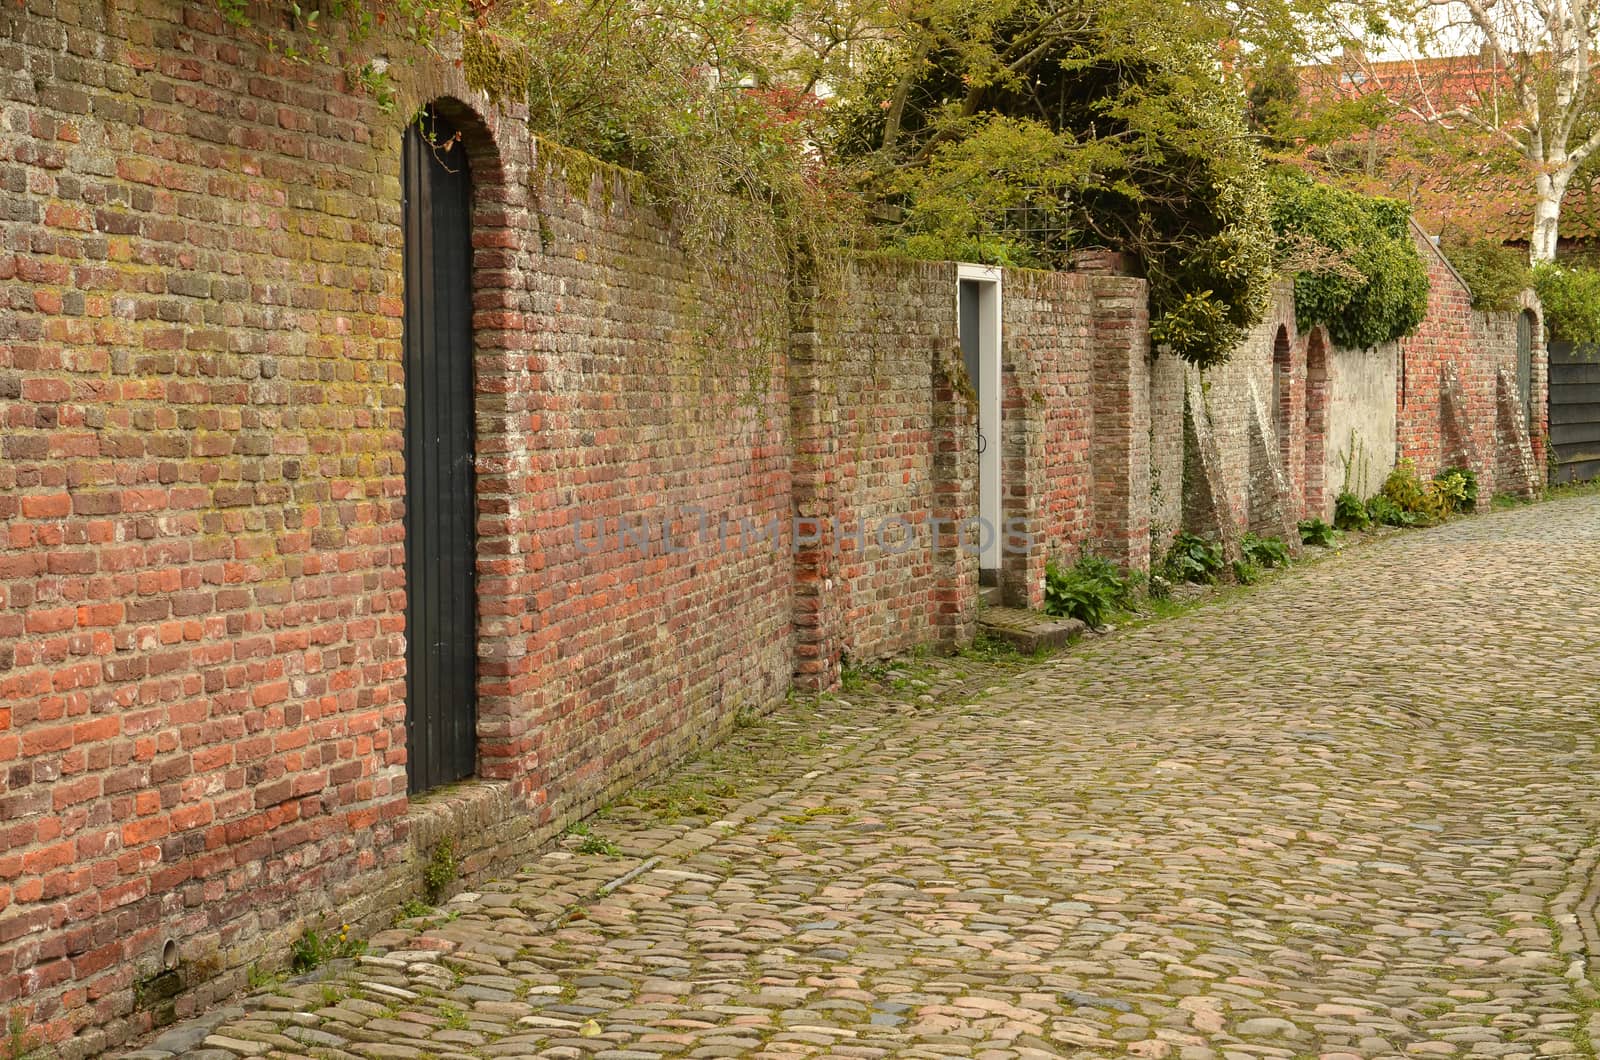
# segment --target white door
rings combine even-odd
[[[998,571],[1000,567],[1003,528],[1001,478],[1001,295],[1000,270],[992,266],[958,265],[958,325],[964,363],[978,399],[978,429],[975,444],[979,453],[979,539],[981,571]]]

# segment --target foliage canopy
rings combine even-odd
[[[1580,345],[1600,345],[1600,270],[1584,266],[1570,267],[1552,263],[1541,263],[1533,268],[1534,287],[1542,303],[1547,331],[1553,337]]]
[[[1075,251],[1102,246],[1134,254],[1151,283],[1152,339],[1201,367],[1220,362],[1260,317],[1270,284],[1273,242],[1259,153],[1245,132],[1241,87],[1226,74],[1213,43],[1180,5],[1160,2],[1072,3],[1063,0],[946,0],[924,4],[871,58],[858,85],[835,111],[830,147],[864,166],[866,193],[896,212],[891,243],[909,255],[1048,267],[1069,266]]]
[[[1414,332],[1426,314],[1429,285],[1426,267],[1411,236],[1408,207],[1398,201],[1369,197],[1315,182],[1295,170],[1281,169],[1272,173],[1273,221],[1281,254],[1294,257],[1296,315],[1302,330],[1317,324],[1326,325],[1335,344],[1352,348],[1368,348]]]
[[[1440,240],[1448,258],[1472,291],[1472,307],[1485,311],[1511,311],[1519,308],[1522,292],[1532,285],[1532,274],[1525,253],[1489,239],[1468,239],[1448,234]]]

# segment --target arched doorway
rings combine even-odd
[[[1277,435],[1280,458],[1285,475],[1293,476],[1292,445],[1293,402],[1292,385],[1292,355],[1291,342],[1286,327],[1279,325],[1274,340],[1272,370],[1273,416],[1274,428]]]
[[[472,775],[476,769],[476,525],[472,291],[472,176],[458,128],[430,107],[406,130],[403,148],[404,351],[406,415],[407,737],[409,791],[420,792]]]

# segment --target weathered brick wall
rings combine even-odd
[[[1298,519],[1305,485],[1306,450],[1307,338],[1297,332],[1292,286],[1282,282],[1275,285],[1265,317],[1222,365],[1203,371],[1190,367],[1185,368],[1186,387],[1198,387],[1221,460],[1221,493],[1229,510],[1224,514],[1236,527],[1279,536],[1283,533],[1262,515],[1273,501],[1274,485],[1253,446],[1252,432],[1264,424],[1271,437],[1266,440],[1287,480],[1294,517]]]
[[[207,5],[152,4],[131,15],[88,1],[0,14],[0,182],[7,192],[0,222],[0,520],[0,817],[0,1010],[21,999],[51,1039],[83,1031],[66,1053],[89,1053],[146,1025],[133,988],[174,939],[191,1006],[239,984],[251,959],[280,955],[310,916],[373,913],[379,886],[405,872],[406,836],[399,123],[343,87],[336,69],[288,65],[240,41]],[[786,546],[726,549],[680,522],[681,554],[625,543],[580,550],[569,516],[680,515],[696,504],[716,518],[788,523],[789,413],[779,284],[731,314],[654,215],[629,207],[627,182],[529,142],[516,121],[457,104],[474,175],[481,775],[526,828],[549,827],[719,732],[740,706],[759,708],[783,694],[791,671],[791,563]],[[444,69],[415,98],[470,94]]]
[[[949,390],[949,376],[961,374],[957,325],[955,269],[950,264],[864,259],[852,262],[811,312],[818,343],[814,360],[799,362],[818,379],[817,401],[832,429],[824,440],[824,492],[799,533],[818,539],[802,550],[802,564],[815,554],[839,597],[826,621],[835,624],[829,649],[854,659],[876,658],[935,641],[962,642],[971,636],[971,591],[976,585],[977,556],[955,546],[954,530],[937,523],[976,515],[975,411],[964,397]],[[955,422],[941,423],[941,413],[954,413]]]
[[[1003,274],[1002,375],[1002,506],[1005,518],[1030,528],[1026,539],[1007,540],[1002,562],[1002,588],[1009,603],[1037,607],[1042,605],[1045,562],[1052,557],[1068,563],[1086,546],[1093,527],[1093,304],[1091,278],[1078,275],[1009,270]]]
[[[21,999],[51,1038],[129,1015],[137,970],[154,967],[169,936],[198,977],[239,964],[251,938],[282,926],[302,907],[344,901],[403,851],[404,779],[398,457],[396,135],[374,149],[369,106],[334,89],[333,72],[295,68],[234,44],[206,8],[158,7],[140,18],[90,2],[0,13],[0,181],[6,190],[0,229],[0,517],[8,531],[0,550],[0,818],[0,1010]]]
[[[1182,529],[1184,482],[1184,389],[1186,370],[1183,361],[1170,354],[1158,354],[1149,360],[1148,374],[1150,421],[1149,451],[1150,459],[1149,518],[1152,562],[1157,562],[1166,554],[1173,536]]]
[[[1416,334],[1401,340],[1398,387],[1397,454],[1415,461],[1420,472],[1430,476],[1457,459],[1466,459],[1478,474],[1481,495],[1487,497],[1497,489],[1500,439],[1497,435],[1497,374],[1504,368],[1516,379],[1518,354],[1517,313],[1484,313],[1472,310],[1470,292],[1446,259],[1420,229],[1412,226],[1416,242],[1427,263],[1431,287],[1427,316]],[[1533,414],[1529,435],[1535,442],[1535,460],[1542,462],[1546,418],[1547,357],[1536,302],[1529,295],[1525,301],[1536,317],[1532,344]],[[1465,406],[1461,411],[1465,435],[1456,442],[1447,419],[1444,379],[1452,371],[1459,382]]]

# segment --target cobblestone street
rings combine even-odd
[[[969,658],[917,660],[819,704],[801,700],[737,733],[730,748],[623,802],[522,872],[375,936],[368,956],[307,983],[290,981],[159,1037],[136,1056],[493,1057],[819,1056],[1166,1057],[1595,1056],[1600,1004],[1591,986],[1600,790],[1600,497],[1591,494],[1390,537],[1234,592],[1183,616],[1089,640],[1039,665]]]

